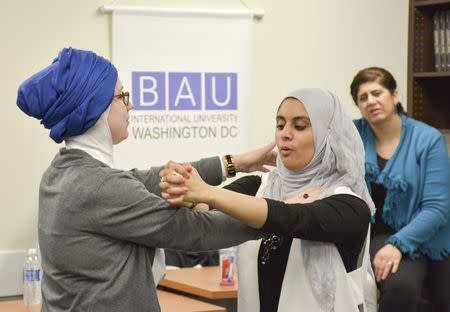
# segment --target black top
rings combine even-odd
[[[372,198],[376,208],[375,219],[375,223],[373,227],[372,226],[372,231],[373,235],[378,234],[386,234],[390,235],[395,233],[395,230],[393,229],[382,220],[383,209],[387,191],[385,187],[381,184],[371,183],[371,188]],[[377,154],[377,161],[380,172],[383,170],[388,160],[381,157]]]
[[[370,210],[366,203],[358,197],[346,194],[338,194],[307,204],[287,204],[283,202],[267,199],[268,209],[267,221],[260,230],[276,235],[268,235],[261,243],[258,258],[258,269],[259,291],[261,312],[272,312],[277,311],[279,298],[292,240],[294,238],[335,243],[347,271],[356,270],[357,260],[366,235],[370,217]],[[225,188],[249,195],[255,195],[261,183],[261,178],[257,176],[247,176],[237,180]]]

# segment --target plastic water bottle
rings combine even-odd
[[[234,285],[235,283],[236,260],[236,253],[234,247],[229,247],[231,248],[221,249],[220,252],[219,275],[220,285]]]
[[[23,278],[23,299],[25,305],[29,305],[40,304],[42,299],[41,294],[41,276],[42,278],[40,262],[35,248],[28,249],[28,253],[24,263]]]

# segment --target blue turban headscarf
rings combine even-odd
[[[50,136],[55,142],[59,143],[63,141],[65,137],[80,135],[93,126],[112,101],[118,76],[116,68],[106,59],[90,51],[86,51],[70,48],[64,48],[52,64],[30,77],[21,84],[18,91],[17,104],[21,110],[28,115],[39,119],[46,129],[50,129]]]

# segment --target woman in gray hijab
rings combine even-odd
[[[194,169],[188,168],[191,172],[190,177],[181,184],[175,184],[166,178],[160,185],[164,191],[163,196],[172,204],[183,202],[201,202],[220,210],[267,234],[263,239],[242,244],[238,249],[239,310],[247,312],[256,311],[266,312],[281,311],[359,311],[358,306],[367,311],[375,311],[375,287],[369,263],[368,249],[363,247],[368,238],[370,216],[375,208],[367,190],[364,178],[364,152],[362,142],[351,120],[345,113],[337,97],[331,92],[320,89],[298,89],[287,96],[277,108],[275,138],[279,153],[275,169],[261,176],[247,176],[233,182],[228,188],[237,192],[217,188],[204,183]],[[168,194],[179,194],[185,186],[187,190],[183,197]],[[358,265],[358,257],[361,252],[363,260]],[[169,177],[167,169],[160,174]]]

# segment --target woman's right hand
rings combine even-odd
[[[195,168],[191,167],[189,177],[185,179],[184,186],[188,189],[184,197],[185,201],[193,202],[208,203],[208,190],[210,186],[202,179],[198,172]]]

